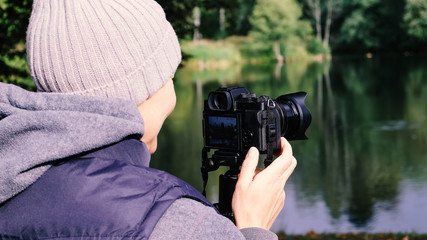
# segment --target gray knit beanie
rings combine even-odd
[[[30,72],[38,91],[129,99],[138,105],[162,87],[175,72],[181,60],[181,52],[177,37],[172,27],[165,17],[163,9],[153,0],[34,0],[33,8],[27,33],[27,53]]]

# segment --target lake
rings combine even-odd
[[[165,123],[160,134],[158,150],[153,156],[152,166],[172,173],[201,190],[202,182],[200,171],[203,142],[202,131],[202,121],[203,101],[209,93],[221,86],[241,86],[258,95],[265,95],[275,98],[284,94],[300,91],[308,92],[306,103],[312,114],[312,122],[307,132],[308,140],[291,142],[298,162],[297,168],[285,187],[287,196],[285,206],[272,228],[276,232],[282,231],[288,234],[304,234],[311,230],[318,233],[337,232],[408,232],[427,233],[427,58],[411,56],[375,56],[369,57],[336,57],[325,63],[291,62],[282,66],[270,65],[255,65],[231,66],[226,69],[213,70],[180,68],[175,76],[177,103],[175,110]],[[213,202],[218,200],[218,176],[228,168],[223,168],[210,173],[207,198]]]

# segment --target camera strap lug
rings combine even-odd
[[[274,115],[274,112],[273,112],[276,107],[276,105],[274,101],[270,98],[269,98],[267,102],[267,109],[265,110],[267,123],[266,122],[267,140],[268,138],[267,147],[267,155],[265,160],[264,161],[264,166],[267,167],[272,163],[275,143],[275,139],[277,138],[277,134]]]

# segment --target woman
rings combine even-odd
[[[283,207],[285,197],[284,186],[296,165],[290,144],[282,138],[282,152],[270,166],[261,172],[255,171],[259,154],[256,148],[251,148],[243,164],[234,195],[232,205],[237,227],[231,221],[217,213],[210,203],[193,188],[181,180],[164,172],[149,168],[150,154],[156,150],[158,134],[164,121],[174,108],[176,100],[172,78],[181,60],[181,55],[177,37],[159,5],[151,0],[132,1],[118,0],[114,1],[88,0],[75,1],[59,0],[35,0],[27,34],[27,50],[29,69],[39,92],[31,93],[12,85],[0,84],[0,166],[0,237],[18,239],[94,238],[149,239],[277,239],[276,235],[268,230]]]

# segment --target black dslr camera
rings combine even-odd
[[[281,151],[280,140],[282,136],[289,140],[300,140],[307,139],[305,132],[311,122],[311,115],[304,103],[307,93],[300,92],[282,95],[275,99],[265,96],[257,97],[255,93],[251,93],[244,87],[231,87],[229,88],[221,88],[208,94],[208,99],[204,101],[203,122],[204,147],[202,153],[202,171],[204,186],[203,195],[204,193],[209,171],[217,170],[221,166],[229,166],[230,170],[224,175],[220,175],[220,184],[219,203],[215,205],[222,214],[232,219],[231,200],[240,167],[249,148],[253,146],[257,148],[261,154],[268,154],[264,163],[267,167],[273,160],[273,153]],[[211,149],[216,149],[215,153],[209,158],[208,154]]]
[[[284,137],[288,140],[300,140],[307,139],[305,132],[311,122],[311,115],[304,103],[307,94],[303,92],[294,93],[280,96],[276,99],[272,99],[266,96],[257,97],[255,93],[250,93],[246,88],[238,87],[232,87],[230,88],[220,88],[216,91],[211,92],[205,102],[203,116],[204,147],[208,149],[216,149],[244,156],[251,146],[257,147],[260,153],[270,155],[281,150],[280,147],[280,137]],[[234,164],[230,162],[227,166]]]

